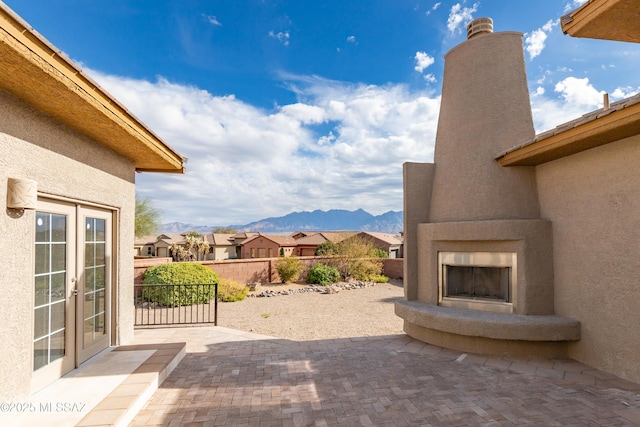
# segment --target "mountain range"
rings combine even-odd
[[[250,231],[268,233],[283,233],[287,234],[297,231],[365,231],[391,233],[396,234],[403,230],[403,211],[391,211],[375,216],[361,209],[355,211],[341,210],[331,210],[327,211],[317,210],[310,212],[296,212],[280,217],[267,218],[244,225],[233,225],[223,226],[227,228],[232,228],[239,231]],[[174,222],[162,224],[161,233],[182,233],[188,231],[194,231],[204,234],[209,233],[219,226],[206,226]]]

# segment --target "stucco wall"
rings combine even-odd
[[[557,314],[579,320],[582,324],[582,339],[569,347],[570,357],[636,382],[640,381],[640,250],[640,137],[634,137],[548,163],[537,167],[537,180],[542,216],[552,222],[555,284],[555,310]]]
[[[207,254],[207,260],[221,260],[230,259],[236,257],[236,246],[217,246],[213,248],[213,253]]]
[[[118,264],[116,275],[118,315],[117,341],[121,344],[133,338],[133,256],[134,202],[135,196],[133,163],[33,109],[5,92],[0,91],[0,221],[0,246],[2,273],[0,277],[0,286],[5,296],[5,302],[0,305],[0,318],[3,322],[0,335],[0,401],[28,395],[32,370],[33,302],[33,256],[35,213],[29,210],[19,218],[10,217],[6,209],[7,178],[27,178],[37,181],[40,195],[56,195],[108,206],[119,210],[118,221],[113,223],[120,237],[113,245]]]
[[[429,222],[443,222],[504,219],[538,219],[539,213],[534,172],[532,167],[503,168],[494,161],[497,154],[510,148],[519,142],[531,139],[535,135],[529,98],[521,33],[500,32],[477,36],[462,43],[450,50],[445,57],[442,93],[434,157],[435,169],[429,216]]]

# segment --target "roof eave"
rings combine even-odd
[[[76,65],[0,1],[0,65],[3,71],[0,75],[0,90],[4,90],[49,115],[133,161],[137,171],[184,173],[184,159],[132,114],[113,97],[90,78]]]
[[[562,16],[560,21],[563,33],[575,37],[631,42],[640,43],[640,27],[636,24],[640,18],[640,3],[636,0],[590,0],[578,8]]]
[[[535,166],[629,137],[640,135],[640,101],[626,107],[610,112],[603,110],[592,120],[579,120],[560,126],[554,130],[539,135],[533,140],[503,154],[496,159],[501,166]]]

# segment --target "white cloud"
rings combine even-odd
[[[619,87],[614,90],[611,94],[612,100],[618,100],[627,98],[635,95],[640,93],[640,87],[625,86],[627,87]]]
[[[427,16],[431,14],[432,11],[436,11],[441,5],[442,3],[440,2],[436,2],[431,9],[426,12],[426,14]]]
[[[350,36],[348,36],[346,40],[348,41],[346,42],[352,43],[356,43],[356,37],[352,35]]]
[[[564,12],[567,12],[580,6],[588,1],[589,0],[573,0],[571,1],[565,5],[564,10]]]
[[[589,78],[582,78],[568,77],[557,83],[554,91],[560,93],[563,99],[569,104],[594,108],[601,104],[603,99],[603,91],[597,91],[589,82]]]
[[[429,83],[433,83],[437,82],[437,79],[434,74],[433,74],[430,73],[423,76],[424,80]]]
[[[562,124],[578,118],[584,114],[596,110],[602,106],[603,98],[603,91],[599,91],[590,83],[588,78],[567,77],[555,85],[554,91],[559,97],[554,97],[546,96],[544,89],[539,87],[531,96],[532,110],[536,131],[540,132],[548,130]]]
[[[283,75],[283,80],[298,96],[298,102],[266,111],[252,106],[232,96],[215,96],[196,87],[181,85],[162,79],[153,82],[118,77],[85,70],[177,151],[189,158],[185,175],[141,174],[136,176],[138,192],[151,199],[164,213],[163,222],[176,221],[213,225],[241,224],[271,216],[279,216],[295,211],[319,209],[364,209],[375,214],[402,209],[402,163],[409,161],[423,162],[432,160],[440,99],[411,91],[403,85],[354,85],[308,76]]]
[[[427,68],[435,62],[435,59],[429,55],[425,52],[417,51],[414,58],[416,63],[415,70],[421,73]]]
[[[463,7],[461,3],[457,3],[452,6],[447,22],[447,27],[449,31],[453,33],[459,31],[459,27],[465,25],[469,22],[473,20],[473,13],[477,12],[478,7],[480,3],[476,3],[470,8]]]
[[[290,35],[289,31],[276,33],[273,31],[269,31],[268,34],[273,39],[277,40],[285,46],[288,46],[290,42]]]
[[[216,16],[203,14],[203,18],[204,17],[206,21],[215,26],[222,26],[222,25],[219,21]]]
[[[547,23],[540,28],[526,35],[524,40],[525,48],[528,53],[531,60],[540,55],[545,47],[545,42],[548,36],[548,35],[559,22],[558,20],[554,21],[550,19]]]

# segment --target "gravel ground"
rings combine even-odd
[[[311,292],[269,297],[249,297],[242,301],[218,304],[218,325],[230,328],[297,341],[397,334],[402,334],[403,320],[394,314],[394,302],[403,297],[402,282],[394,281],[389,283],[375,285],[360,289],[345,290],[332,294],[324,294],[317,292]],[[260,286],[254,293],[259,293],[265,290],[275,291],[305,287],[304,285],[285,285],[274,284]]]

